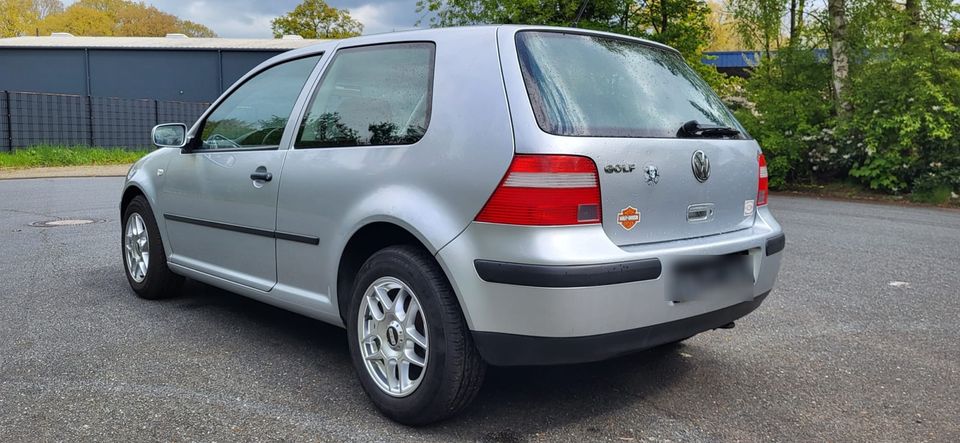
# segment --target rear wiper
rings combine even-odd
[[[731,137],[739,135],[740,131],[732,127],[716,125],[705,125],[701,124],[696,120],[692,120],[683,124],[677,133],[677,137],[685,138],[694,137]]]

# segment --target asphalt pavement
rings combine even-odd
[[[157,302],[137,299],[128,288],[121,265],[118,202],[122,178],[0,180],[0,441],[235,441],[268,440],[319,441],[494,441],[960,441],[960,211],[773,196],[770,206],[788,235],[778,286],[760,309],[738,322],[735,329],[704,333],[679,346],[658,349],[602,363],[557,367],[492,369],[478,398],[460,417],[425,428],[408,428],[383,419],[365,398],[350,364],[344,330],[191,281],[178,298]],[[77,218],[103,221],[77,226],[35,227],[30,223]]]

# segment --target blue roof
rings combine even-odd
[[[760,51],[712,51],[704,53],[703,63],[720,68],[748,68],[758,65],[762,55]]]
[[[763,55],[761,51],[755,51],[747,50],[745,51],[715,51],[705,52],[702,60],[705,64],[720,68],[750,68],[758,65]],[[825,61],[829,59],[829,53],[827,49],[813,49],[817,59],[821,61]],[[775,51],[770,54],[775,57]]]

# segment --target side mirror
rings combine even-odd
[[[159,148],[182,148],[186,146],[187,141],[186,135],[188,130],[186,125],[182,123],[169,123],[155,126],[152,130],[152,139],[154,144]]]

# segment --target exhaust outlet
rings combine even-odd
[[[724,325],[718,327],[717,329],[731,329],[735,328],[735,322],[731,322]]]

